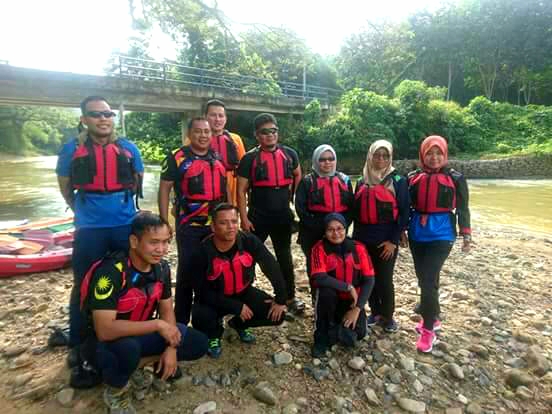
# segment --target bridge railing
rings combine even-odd
[[[283,97],[305,101],[316,99],[324,103],[335,100],[340,96],[341,92],[335,89],[293,82],[285,82],[251,76],[228,73],[218,71],[187,66],[169,62],[160,62],[123,56],[117,56],[117,65],[111,73],[123,77],[141,79],[145,81],[161,81],[166,83],[183,84],[193,87],[214,88],[241,94]]]

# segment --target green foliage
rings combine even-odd
[[[142,157],[148,161],[161,161],[167,153],[181,145],[181,123],[180,114],[174,113],[154,113],[132,112],[125,117],[126,132],[129,138],[135,142],[141,151]]]
[[[61,144],[71,136],[75,135],[79,116],[73,111],[65,109],[44,107],[27,107],[0,107],[0,151],[22,155],[35,153],[46,154],[53,154],[57,152]]]
[[[393,87],[397,80],[403,78],[411,64],[415,62],[416,57],[412,48],[411,41],[414,35],[406,23],[378,22],[380,23],[369,22],[366,29],[351,36],[344,44],[337,59],[337,68],[341,84],[344,89],[351,89],[357,87],[374,91],[378,93],[385,93]]]

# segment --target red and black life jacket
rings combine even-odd
[[[307,207],[309,211],[319,213],[330,213],[335,212],[339,213],[346,212],[349,208],[350,203],[353,196],[348,186],[348,177],[338,171],[334,176],[328,177],[322,177],[315,174],[310,174],[307,179],[311,182],[310,190],[307,195]]]
[[[73,156],[71,163],[71,181],[73,188],[89,192],[117,192],[135,188],[135,173],[132,162],[132,154],[121,146],[118,141],[104,145],[93,142],[89,137],[84,143],[78,146]]]
[[[252,163],[251,180],[252,187],[276,187],[276,188],[289,186],[293,184],[293,180],[292,161],[282,146],[278,145],[275,151],[270,152],[257,148],[255,157]]]
[[[421,213],[433,213],[452,212],[456,207],[456,186],[453,178],[454,170],[447,170],[437,173],[431,173],[421,170],[417,170],[409,174],[408,179],[412,206]]]
[[[211,281],[218,279],[219,277],[223,277],[224,283],[224,295],[229,296],[238,294],[245,290],[254,281],[255,273],[255,262],[253,256],[248,252],[244,250],[243,244],[240,233],[238,233],[237,240],[237,250],[231,259],[219,253],[216,249],[212,240],[212,234],[207,241],[207,247],[209,266],[208,264],[207,279]]]
[[[121,278],[121,288],[117,295],[117,319],[121,319],[133,321],[142,321],[149,320],[157,309],[163,293],[164,287],[163,281],[167,279],[167,275],[163,273],[168,271],[168,266],[159,264],[153,265],[154,281],[146,284],[140,287],[134,286],[129,271],[131,264],[130,259],[120,252],[107,256],[95,262],[89,269],[85,275],[80,288],[80,307],[81,311],[87,311],[88,296],[97,292],[90,292],[90,284],[94,276],[95,270],[101,265],[107,263],[116,269]]]
[[[357,249],[361,246],[358,242],[352,240],[348,238],[342,243],[345,243],[345,249],[343,254],[337,252],[335,246],[325,239],[321,240],[314,245],[311,254],[313,259],[311,265],[311,276],[313,280],[313,286],[316,287],[316,276],[318,268],[325,269],[325,273],[337,279],[355,287],[358,295],[361,292],[359,287],[363,276],[361,271],[362,267]],[[340,299],[352,299],[350,292],[339,292]]]
[[[174,155],[180,175],[180,178],[176,188],[182,206],[191,202],[214,202],[223,201],[227,194],[226,185],[226,170],[221,162],[212,151],[209,151],[208,156],[204,158],[199,158],[192,153],[190,146],[185,146],[176,151]]]
[[[224,131],[221,135],[216,136],[212,136],[211,141],[210,148],[216,153],[220,156],[221,160],[227,171],[234,171],[238,167],[239,163],[238,150],[237,146],[231,137],[228,131]]]
[[[371,187],[362,183],[355,195],[355,207],[356,217],[359,222],[363,224],[384,224],[396,222],[398,217],[398,207],[395,194],[386,187],[384,181],[382,183]],[[385,179],[392,180],[392,176]]]

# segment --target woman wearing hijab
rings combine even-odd
[[[312,351],[312,356],[318,358],[325,355],[328,348],[337,343],[350,347],[366,335],[366,316],[364,307],[372,289],[374,281],[373,274],[373,269],[365,247],[361,243],[354,241],[346,236],[347,222],[343,215],[336,213],[330,213],[324,219],[324,238],[316,243],[312,249],[311,256],[312,269],[310,274],[311,282],[316,289],[315,294],[315,321],[314,344]]]
[[[406,179],[396,173],[392,165],[393,149],[392,144],[385,140],[379,140],[370,145],[363,171],[363,175],[357,184],[355,191],[354,215],[355,219],[353,238],[365,244],[373,264],[375,272],[375,285],[369,300],[371,312],[367,322],[370,327],[376,324],[382,325],[386,332],[392,333],[398,331],[398,325],[393,317],[395,305],[393,275],[401,235],[407,228],[409,217],[409,202],[408,187]]]
[[[417,342],[417,349],[422,352],[431,352],[433,344],[436,338],[435,331],[441,329],[441,323],[437,318],[440,312],[439,301],[439,276],[441,269],[451,250],[457,234],[456,226],[458,222],[459,232],[463,237],[462,251],[469,252],[471,243],[470,213],[468,205],[469,196],[467,182],[462,174],[447,167],[448,159],[448,148],[446,140],[439,136],[429,136],[422,142],[419,153],[421,167],[407,175],[412,205],[412,210],[408,233],[410,247],[421,292],[420,312],[423,318],[416,328],[419,335]]]
[[[310,274],[310,252],[315,243],[324,237],[324,218],[327,214],[335,212],[344,215],[346,222],[346,228],[351,222],[351,217],[353,198],[353,190],[350,178],[346,175],[336,170],[337,160],[335,150],[329,145],[320,145],[314,150],[312,158],[312,172],[304,176],[300,182],[295,197],[295,208],[300,220],[298,241],[305,255],[307,263],[307,273]]]

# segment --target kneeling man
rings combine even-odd
[[[286,287],[280,268],[274,257],[255,235],[239,231],[238,209],[230,204],[222,203],[217,206],[212,213],[212,228],[213,234],[202,242],[194,263],[194,272],[202,281],[199,291],[199,301],[193,305],[192,322],[195,328],[207,334],[209,341],[208,354],[217,359],[221,353],[221,338],[223,331],[222,318],[229,314],[235,315],[229,320],[228,325],[237,331],[242,342],[252,343],[256,340],[249,328],[253,327],[282,324],[286,299]],[[261,269],[271,282],[275,293],[275,298],[253,286],[256,262],[260,265]]]
[[[135,413],[130,401],[129,383],[137,387],[143,375],[139,369],[140,358],[159,356],[156,372],[164,380],[174,375],[177,370],[177,361],[198,359],[207,352],[207,338],[203,333],[176,323],[171,296],[170,270],[167,262],[161,258],[166,255],[171,237],[170,228],[160,217],[151,213],[139,213],[131,223],[130,251],[111,254],[93,265],[87,273],[81,287],[81,309],[87,314],[88,328],[86,344],[95,347],[96,365],[100,371],[105,385],[104,400],[111,413]]]

